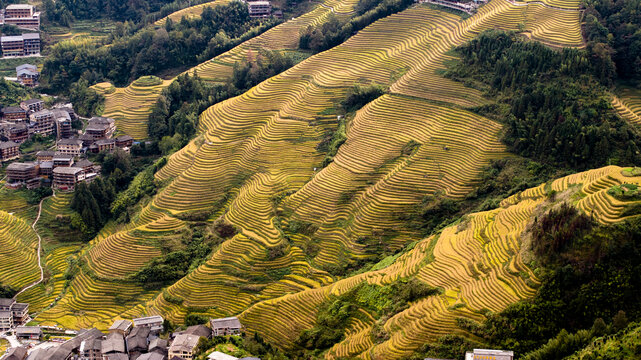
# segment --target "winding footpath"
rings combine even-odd
[[[43,201],[50,197],[46,197],[41,200],[39,204],[38,213],[36,218],[31,226],[38,238],[38,247],[37,252],[38,262],[38,266],[40,270],[40,279],[25,287],[14,296],[14,300],[17,296],[31,288],[41,283],[44,279],[44,271],[41,260],[42,244],[42,239],[35,227],[41,215]],[[51,196],[55,197],[55,193]]]

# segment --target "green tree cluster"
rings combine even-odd
[[[640,132],[622,120],[613,112],[607,91],[614,78],[614,65],[607,54],[601,54],[591,49],[565,49],[558,51],[550,49],[541,44],[522,40],[514,34],[500,31],[488,31],[457,49],[462,61],[450,67],[446,75],[456,80],[470,83],[483,89],[486,95],[496,101],[495,105],[484,106],[474,109],[482,114],[505,121],[507,130],[503,141],[516,153],[546,164],[580,170],[597,167],[613,163],[624,165],[638,163],[641,159],[639,149],[641,142]]]
[[[276,24],[272,19],[262,23],[258,20],[249,18],[246,3],[235,1],[227,4],[210,7],[206,7],[200,17],[188,19],[184,18],[179,22],[167,21],[164,27],[159,29],[148,27],[131,35],[122,26],[106,41],[106,45],[96,42],[63,42],[51,47],[41,73],[41,83],[48,91],[59,93],[81,78],[85,79],[91,84],[105,80],[111,81],[117,85],[122,86],[142,76],[158,74],[165,70],[194,65],[221,53]]]

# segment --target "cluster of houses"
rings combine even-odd
[[[36,56],[40,56],[40,35],[37,31],[33,33],[24,33],[20,35],[0,36],[0,43],[3,57]],[[33,5],[25,4],[12,4],[0,11],[0,25],[4,24],[13,25],[23,29],[33,30],[38,31],[40,27],[40,14]]]
[[[35,161],[25,162],[13,162],[6,167],[6,186],[15,189],[25,186],[30,189],[49,185],[61,190],[73,190],[77,182],[90,181],[100,174],[100,167],[83,157],[88,153],[96,153],[118,149],[128,152],[133,143],[133,137],[126,135],[113,137],[116,127],[114,119],[103,117],[90,118],[82,134],[73,128],[72,122],[78,118],[69,104],[50,109],[44,108],[44,102],[36,98],[21,102],[20,107],[6,107],[2,109],[3,119],[0,123],[0,138],[6,141],[0,141],[0,162],[8,162],[20,158],[20,144],[35,134],[46,136],[56,136],[56,150],[37,152]]]
[[[156,315],[136,319],[115,321],[105,334],[95,328],[79,332],[77,336],[57,346],[45,347],[38,347],[29,352],[26,347],[15,347],[10,349],[2,360],[156,360],[193,360],[199,341],[203,338],[209,338],[213,336],[236,335],[240,334],[242,330],[242,325],[236,317],[209,320],[211,328],[204,325],[196,325],[170,335],[168,339],[158,337],[163,330],[164,319],[160,316]],[[42,335],[42,330],[38,327],[24,327],[14,329],[18,338],[29,340],[38,340]],[[217,359],[218,353],[214,353],[210,359]],[[246,360],[257,358],[246,358]]]

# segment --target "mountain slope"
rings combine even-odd
[[[492,159],[508,156],[499,140],[500,125],[459,107],[483,103],[479,93],[436,75],[450,57],[446,52],[488,28],[516,29],[531,11],[540,11],[538,6],[519,6],[503,0],[492,0],[474,16],[462,21],[457,16],[421,5],[373,23],[340,46],[307,59],[291,69],[264,82],[244,94],[215,105],[200,115],[201,135],[170,158],[169,162],[155,177],[168,183],[130,224],[95,239],[81,255],[81,272],[71,284],[70,292],[53,308],[42,313],[38,319],[53,323],[63,313],[78,313],[66,319],[68,326],[106,325],[113,317],[157,313],[179,321],[190,311],[215,316],[238,314],[254,304],[254,308],[243,315],[250,323],[282,298],[315,296],[320,303],[328,287],[363,262],[377,260],[382,242],[391,253],[423,237],[419,232],[405,227],[401,216],[430,194],[461,198],[474,188],[482,168]],[[233,223],[241,232],[217,246],[204,264],[161,292],[144,290],[129,278],[153,257],[161,254],[177,235],[203,219]],[[334,110],[355,83],[389,86],[390,92],[367,105],[346,121],[346,140],[330,164],[323,168],[326,152],[317,150],[320,143],[339,128]],[[442,297],[422,304],[450,326],[453,319]],[[580,30],[578,22],[539,32],[543,38],[557,39]],[[513,302],[532,293],[532,288],[516,282],[506,298]],[[477,287],[475,278],[450,278],[451,288],[459,281],[472,291]],[[355,321],[353,333],[362,335],[368,320]],[[298,330],[310,324],[314,313],[306,313],[299,321]],[[271,339],[282,331],[275,325],[263,335]],[[543,7],[550,17],[565,10]],[[486,303],[497,310],[507,302]],[[381,353],[396,353],[386,348],[391,344],[381,346]],[[479,316],[467,310],[459,310],[472,318]],[[510,226],[522,226],[518,219]],[[289,335],[281,343],[293,341]],[[475,311],[483,304],[472,304]],[[525,27],[537,25],[530,20]]]

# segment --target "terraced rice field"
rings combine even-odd
[[[641,126],[641,92],[640,90],[628,87],[619,88],[616,93],[612,98],[612,104],[615,109],[622,118],[637,126]]]
[[[223,5],[229,2],[231,0],[215,0],[213,1],[207,2],[182,9],[171,14],[163,18],[156,21],[153,25],[160,26],[164,26],[167,20],[170,19],[174,22],[179,22],[184,17],[188,18],[199,17],[203,12],[205,7],[214,7],[218,5]]]
[[[75,279],[68,294],[55,306],[38,317],[50,321],[68,313],[63,322],[74,327],[108,323],[112,318],[157,313],[180,322],[190,306],[215,316],[241,314],[252,331],[261,323],[261,335],[286,347],[300,331],[314,322],[316,306],[332,294],[339,294],[362,282],[386,284],[399,278],[412,276],[447,289],[444,295],[421,301],[387,322],[392,339],[373,348],[366,338],[372,321],[365,314],[352,322],[348,339],[331,350],[330,358],[349,354],[366,356],[365,348],[385,358],[398,358],[417,345],[419,339],[454,331],[455,317],[480,318],[480,308],[499,309],[516,300],[531,296],[536,279],[519,261],[517,237],[542,197],[473,216],[464,230],[448,232],[426,239],[404,226],[399,217],[428,195],[442,194],[451,198],[461,198],[474,188],[481,170],[490,160],[507,155],[499,140],[500,125],[461,108],[484,103],[479,93],[437,75],[448,59],[447,51],[489,28],[517,29],[529,11],[504,0],[494,0],[467,20],[421,5],[374,23],[340,46],[307,59],[291,69],[256,86],[246,93],[213,106],[200,115],[201,135],[176,154],[155,177],[168,183],[130,224],[120,229],[112,229],[95,239],[81,255],[98,281],[84,274]],[[160,294],[149,294],[123,280],[159,253],[165,238],[185,226],[177,217],[195,211],[211,213],[210,221],[221,218],[241,229],[238,234],[222,243],[205,263]],[[335,106],[355,83],[389,86],[389,93],[368,104],[347,121],[346,140],[328,167],[321,167],[326,154],[317,150],[320,141],[337,128]],[[386,269],[345,279],[332,275],[334,266],[370,257],[372,250],[361,239],[384,237],[391,250],[419,240],[417,247]],[[213,80],[254,45],[285,46],[298,42],[279,27],[293,25],[288,22],[197,68],[199,75]],[[577,24],[569,24],[567,28],[544,28],[539,37],[562,42]],[[126,298],[104,297],[101,292],[122,284]],[[317,7],[316,17],[301,17],[299,27],[328,15]],[[355,2],[334,2],[336,11],[351,9]],[[425,262],[426,251],[433,246],[434,261]],[[305,233],[287,230],[302,224],[308,229]],[[294,326],[277,322],[284,313]],[[276,256],[269,255],[276,246],[283,250]],[[546,8],[552,18],[561,10]],[[399,329],[412,329],[413,335],[404,335]],[[178,306],[175,297],[184,301]]]
[[[357,2],[356,0],[326,0],[322,3],[327,7],[319,5],[309,13],[279,25],[258,36],[247,41],[227,52],[211,60],[201,64],[186,72],[192,74],[197,73],[203,79],[212,81],[223,82],[232,75],[234,63],[242,60],[251,52],[257,54],[259,49],[272,50],[289,50],[298,48],[299,32],[308,26],[325,21],[333,9],[338,16],[347,16],[353,9]],[[119,130],[139,140],[147,137],[147,121],[151,108],[160,95],[161,91],[174,80],[164,80],[162,85],[141,88],[131,85],[125,88],[114,88],[110,83],[102,83],[92,86],[99,92],[104,94],[106,98],[103,115],[116,119]],[[229,0],[217,0],[211,3],[221,4]]]
[[[0,265],[0,282],[2,285],[9,286],[15,289],[19,289],[39,279],[40,273],[37,262],[37,255],[36,253],[38,240],[36,234],[31,228],[30,224],[16,216],[0,210]]]
[[[538,280],[531,270],[523,263],[521,246],[522,234],[535,215],[558,205],[539,189],[548,187],[559,192],[578,193],[580,200],[574,205],[605,224],[623,220],[620,210],[612,205],[612,197],[606,194],[609,188],[622,183],[641,184],[641,176],[626,176],[620,167],[611,166],[569,176],[517,194],[505,200],[498,209],[469,215],[462,223],[444,229],[441,233],[422,240],[410,251],[404,254],[388,267],[340,280],[330,285],[258,303],[241,314],[241,319],[250,332],[257,331],[268,339],[286,348],[295,340],[299,333],[314,323],[316,310],[324,301],[348,291],[361,283],[386,285],[402,279],[417,278],[432,286],[443,288],[442,294],[417,301],[406,310],[390,318],[382,326],[391,337],[381,344],[373,345],[370,335],[373,322],[355,318],[343,341],[333,346],[326,355],[327,359],[354,357],[362,359],[395,359],[409,355],[426,342],[447,334],[466,334],[456,323],[455,319],[461,317],[482,321],[485,308],[494,312],[500,311],[513,302],[530,297],[534,294]],[[284,322],[278,314],[290,314]],[[630,206],[639,202],[624,204]]]
[[[173,80],[161,80],[159,83],[154,85],[140,84],[140,81],[136,81],[124,88],[115,88],[109,83],[99,83],[92,87],[105,96],[105,110],[101,116],[110,117],[116,120],[118,131],[129,135],[138,141],[147,138],[147,123],[151,108],[155,103],[163,89],[170,84]]]

